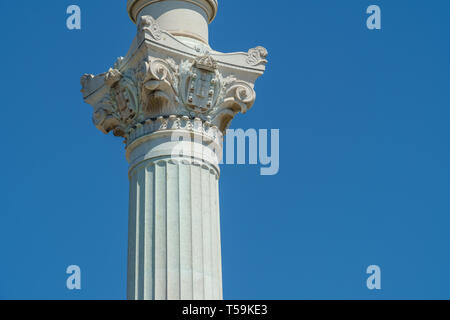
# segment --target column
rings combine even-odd
[[[185,126],[181,129],[157,129],[153,134],[148,134],[128,147],[130,191],[128,276],[128,300],[222,300],[222,286],[219,199],[218,189],[219,171],[219,156],[214,149],[221,149],[221,133],[217,131],[215,141],[212,132],[195,132]],[[175,141],[174,136],[180,137],[181,133],[190,141]],[[187,121],[192,124],[201,120]]]
[[[137,34],[126,56],[118,58],[107,72],[97,75],[85,74],[81,79],[83,99],[93,107],[93,121],[95,126],[105,134],[112,133],[124,140],[129,167],[130,195],[129,203],[128,276],[127,298],[131,300],[217,300],[223,299],[219,201],[219,179],[224,135],[237,113],[245,114],[254,104],[256,97],[254,83],[265,71],[267,50],[260,46],[244,52],[223,53],[213,50],[208,43],[208,24],[213,21],[218,9],[218,0],[128,0],[127,7],[131,19],[137,26]]]

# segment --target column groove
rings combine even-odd
[[[136,242],[132,241],[136,234],[136,195],[137,197],[136,188],[136,175],[131,173],[130,178],[130,189],[129,208],[130,212],[129,217],[129,237],[130,239],[128,249],[128,270],[127,293],[128,300],[132,300],[136,299],[136,271],[135,267],[136,261]]]
[[[217,214],[215,210],[216,206],[215,204],[216,200],[215,189],[215,173],[211,169],[209,177],[209,183],[211,194],[210,193],[211,218],[211,230],[213,234],[211,239],[212,239],[211,247],[212,255],[212,271],[215,276],[212,280],[213,280],[213,285],[214,289],[213,294],[213,299],[218,300],[220,296],[219,289],[219,281],[218,276],[219,272],[219,262],[220,264],[218,253],[218,237],[220,237],[220,234],[217,234]]]
[[[137,299],[140,300],[144,299],[144,286],[139,284],[145,282],[145,240],[145,232],[146,228],[145,219],[145,212],[146,190],[145,186],[146,172],[145,167],[143,167],[138,170],[137,177],[138,190],[137,195],[138,193],[139,198],[137,202],[138,207],[136,211],[137,215],[138,227],[137,225],[138,232],[137,239],[138,243],[137,248],[137,253],[138,257],[136,260],[137,272],[138,276],[136,285],[138,289],[137,292]]]
[[[167,240],[166,197],[166,163],[161,161],[156,164],[155,179],[156,179],[155,188],[155,201],[156,205],[155,212],[155,246],[157,249],[155,252],[155,281],[156,279],[155,296],[155,300],[167,300]]]
[[[179,187],[178,172],[179,168],[178,163],[171,161],[166,162],[167,168],[167,183],[166,187],[167,211],[167,269],[168,284],[167,282],[168,296],[169,300],[180,300],[180,251],[179,202]]]
[[[202,211],[201,194],[202,190],[201,185],[201,169],[199,165],[191,165],[192,175],[192,226],[192,231],[193,237],[192,241],[193,263],[193,290],[193,300],[204,300],[204,281],[203,258],[203,242]]]
[[[210,195],[209,172],[209,168],[206,166],[202,166],[201,169],[202,202],[202,220],[203,240],[204,248],[203,246],[204,266],[204,287],[205,297],[212,297],[212,273],[211,238],[211,216]]]
[[[145,223],[146,227],[145,234],[145,248],[144,259],[145,261],[144,266],[145,270],[144,293],[144,299],[147,300],[154,299],[155,295],[155,290],[154,292],[155,284],[154,274],[155,266],[154,262],[155,246],[155,231],[154,233],[155,227],[154,215],[155,209],[155,189],[154,185],[155,181],[155,167],[153,163],[145,168],[146,179],[145,184],[146,199],[145,208]]]
[[[191,199],[192,185],[190,165],[181,162],[179,171],[180,175],[179,193],[180,221],[180,284],[181,282],[180,291],[181,299],[188,300],[193,300],[193,286],[192,243],[192,203]]]

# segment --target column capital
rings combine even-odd
[[[127,56],[119,58],[110,70],[97,76],[87,74],[81,78],[82,90],[86,102],[93,106],[94,110],[93,120],[98,129],[107,134],[112,131],[116,136],[124,137],[128,146],[143,136],[167,129],[169,124],[175,129],[185,127],[194,131],[194,119],[201,120],[204,132],[210,134],[215,138],[225,132],[236,114],[245,113],[251,108],[256,98],[254,87],[255,80],[265,72],[267,50],[262,47],[256,47],[245,52],[221,53],[213,50],[206,44],[199,42],[182,41],[167,31],[162,29],[152,16],[146,15],[139,18],[137,35]]]

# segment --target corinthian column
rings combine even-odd
[[[218,300],[223,299],[218,181],[220,176],[219,164],[222,156],[223,135],[237,113],[246,113],[252,106],[255,100],[254,82],[265,70],[267,51],[261,46],[247,52],[221,53],[213,50],[208,43],[208,25],[216,16],[218,5],[216,0],[128,0],[127,7],[130,17],[137,25],[137,34],[127,55],[118,59],[108,72],[96,76],[84,75],[81,80],[84,100],[94,107],[93,123],[105,134],[111,132],[125,140],[130,182],[128,274],[128,300]]]

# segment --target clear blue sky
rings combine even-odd
[[[270,52],[267,73],[257,83],[257,102],[251,112],[233,121],[233,128],[281,129],[281,161],[279,176],[261,177],[256,166],[226,166],[222,168],[221,195],[224,289],[225,299],[393,299],[450,298],[450,89],[450,2],[446,0],[345,0],[301,0],[295,1],[221,0],[218,17],[211,27],[211,45],[220,52],[242,51],[262,44]],[[99,133],[91,121],[92,109],[82,101],[79,79],[83,73],[100,73],[106,71],[118,57],[125,55],[135,33],[135,26],[128,20],[124,0],[28,1],[0,1],[2,45],[2,138],[0,193],[0,299],[126,299],[126,283],[128,187],[127,167],[122,140]],[[367,267],[373,263],[382,267],[382,292],[370,292],[365,285]],[[66,290],[66,266],[77,264],[82,268],[82,291],[73,292]],[[382,8],[382,31],[369,31],[365,25],[365,10],[372,3]],[[66,27],[66,7],[75,3],[82,8],[82,31],[69,31]]]

